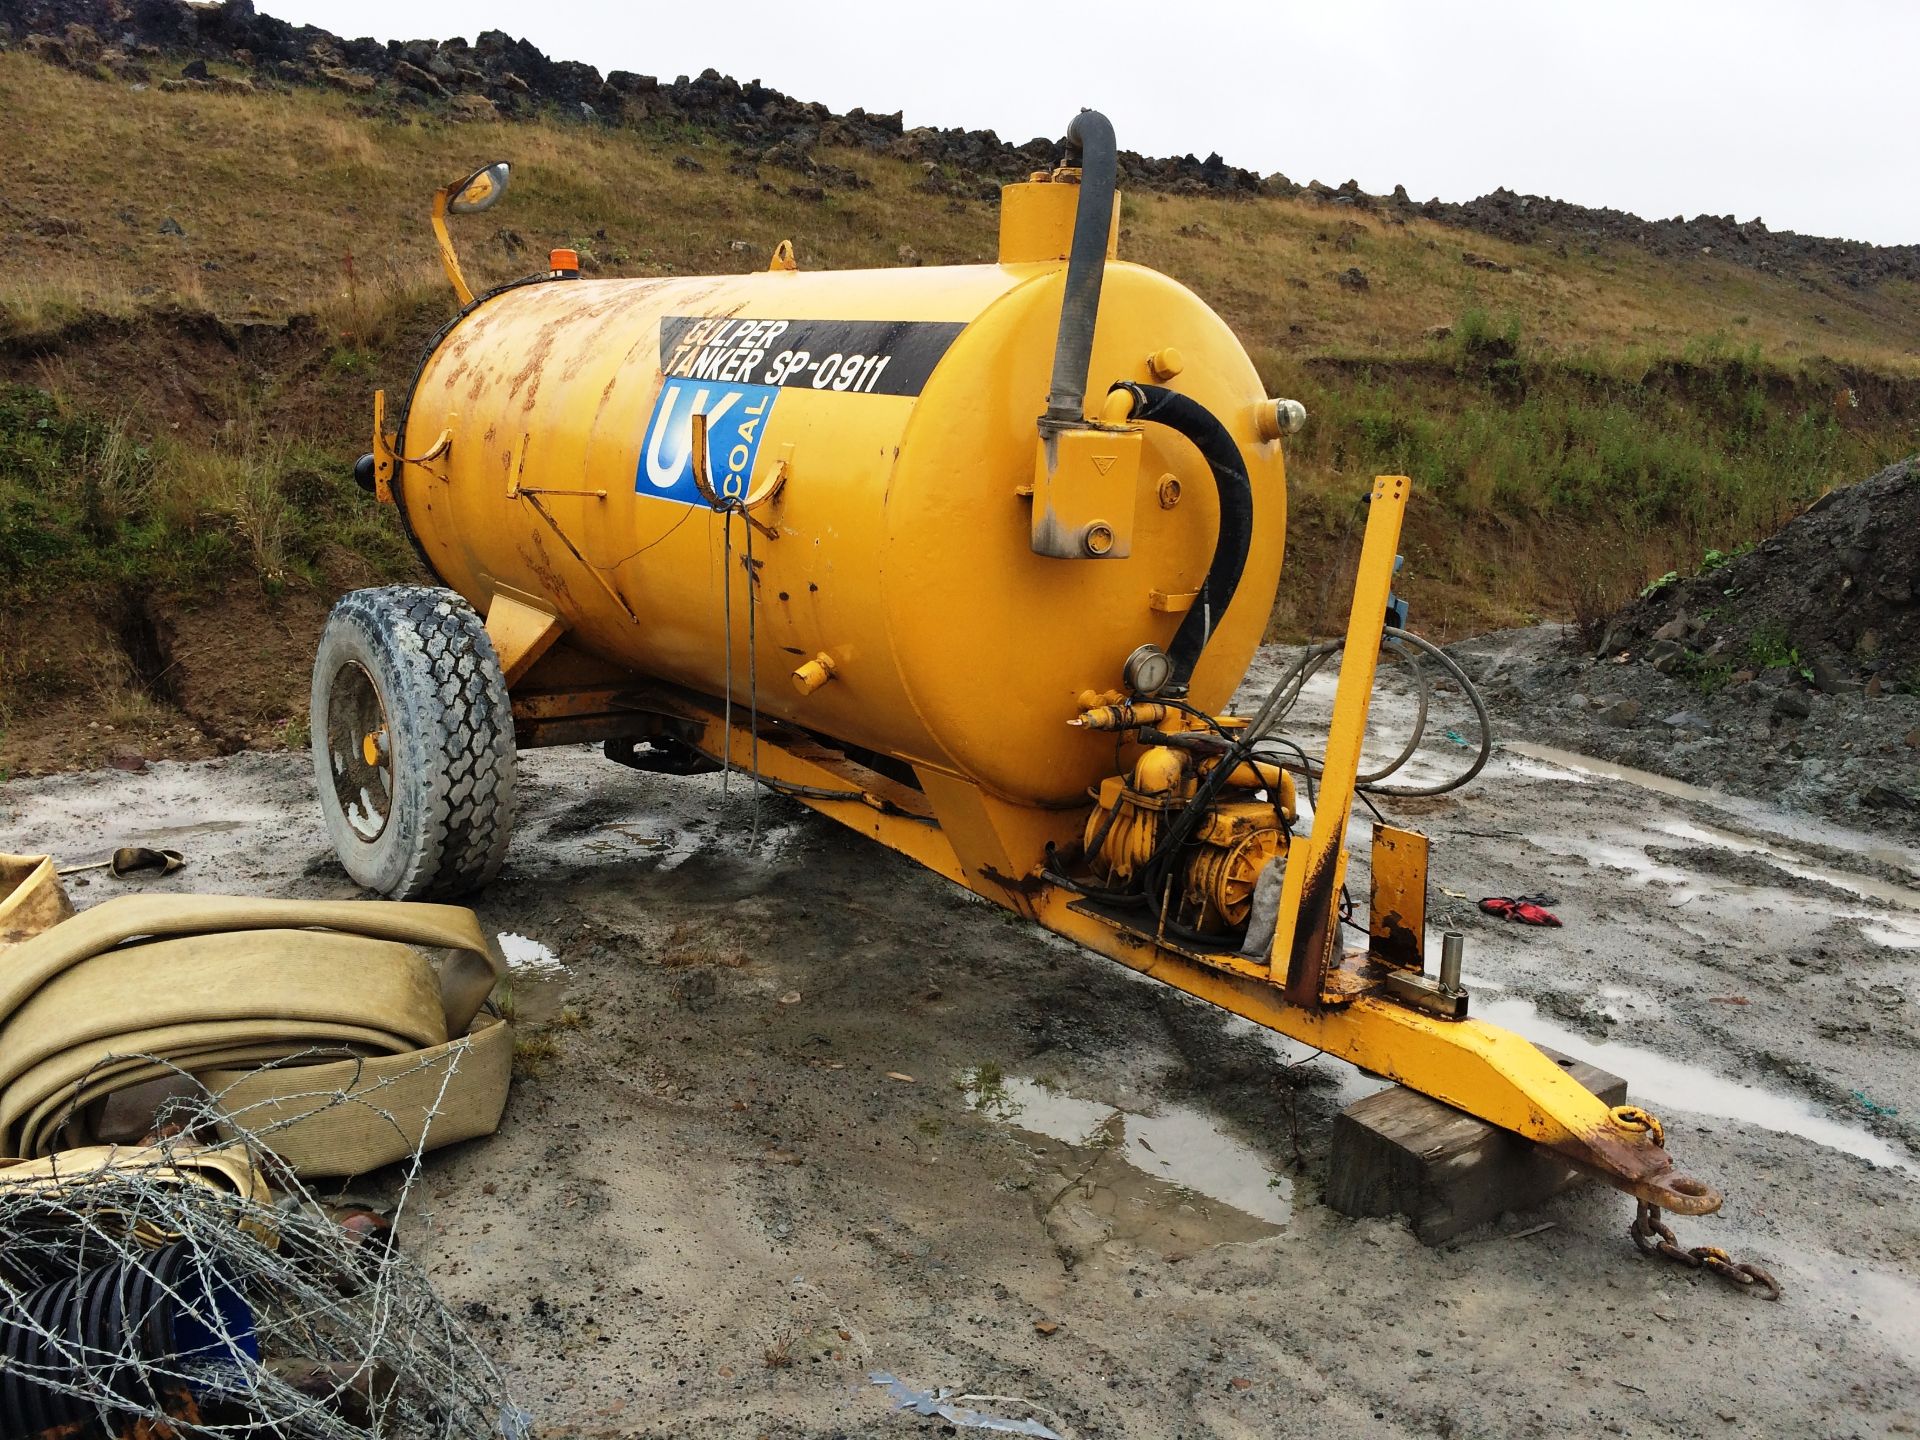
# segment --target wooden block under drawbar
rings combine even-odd
[[[1332,1209],[1355,1218],[1406,1214],[1418,1239],[1434,1246],[1502,1213],[1535,1206],[1584,1177],[1582,1173],[1519,1137],[1407,1088],[1397,1086],[1349,1105],[1335,1120],[1325,1197]],[[1626,1081],[1597,1067],[1541,1046],[1542,1051],[1610,1106],[1626,1102]]]

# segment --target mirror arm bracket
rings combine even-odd
[[[456,187],[443,187],[434,193],[431,211],[431,222],[443,270],[456,294],[463,309],[473,303],[474,295],[464,276],[452,243],[446,222],[448,206]]]

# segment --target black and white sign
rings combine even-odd
[[[661,367],[665,378],[864,394],[917,395],[964,325],[960,322],[803,320],[670,316],[661,320]]]

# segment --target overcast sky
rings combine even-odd
[[[1246,168],[1384,192],[1403,182],[1415,198],[1468,199],[1500,186],[1659,217],[1727,212],[1777,228],[1893,243],[1920,243],[1920,0],[1178,0],[1160,4],[987,0],[957,5],[786,0],[664,4],[635,0],[258,0],[263,11],[351,36],[447,38],[494,27],[527,38],[551,56],[671,78],[710,67],[834,107],[905,112],[905,124],[990,128],[1011,141],[1059,134],[1077,107],[1102,108],[1114,121],[1122,146],[1150,154],[1219,153]]]

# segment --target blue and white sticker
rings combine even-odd
[[[694,505],[706,504],[694,480],[692,457],[692,416],[705,413],[708,424],[708,474],[714,490],[723,498],[744,498],[751,486],[757,454],[779,390],[777,386],[669,378],[664,381],[651,416],[642,448],[635,484],[637,493]]]

